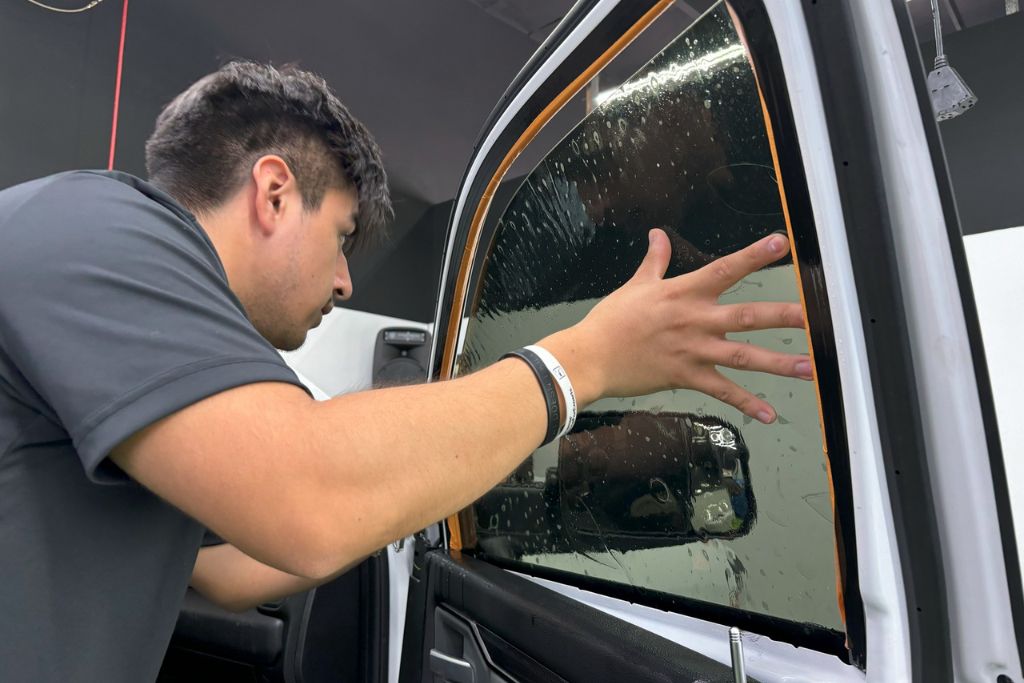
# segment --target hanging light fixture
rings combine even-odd
[[[927,85],[937,121],[941,122],[963,114],[977,103],[977,98],[955,69],[949,66],[943,47],[941,24],[937,0],[930,0],[934,27],[936,54],[933,70],[927,75]]]

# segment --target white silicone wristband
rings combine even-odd
[[[556,381],[561,391],[565,403],[566,413],[564,424],[562,428],[555,437],[557,439],[563,437],[572,430],[577,416],[577,402],[572,384],[563,367],[551,353],[539,345],[532,345],[524,348],[535,353],[544,363],[548,370]]]

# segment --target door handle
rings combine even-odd
[[[435,649],[430,650],[430,670],[435,674],[441,676],[443,681],[453,683],[477,683],[474,669],[469,661],[444,654]]]

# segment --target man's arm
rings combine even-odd
[[[255,560],[228,543],[200,548],[189,585],[210,601],[230,611],[239,612],[298,593],[308,590],[330,579],[311,579],[287,573]],[[351,567],[347,566],[339,569],[335,576],[339,575]]]
[[[214,395],[142,430],[117,449],[112,457],[130,476],[198,520],[251,557],[292,574],[320,580],[391,542],[460,509],[494,485],[542,440],[547,417],[530,369],[517,360],[507,360],[466,378],[431,385],[374,391],[315,402],[296,386],[273,383],[252,384]]]
[[[506,359],[469,376],[435,384],[370,391],[316,403],[297,387],[275,383],[252,384],[214,395],[145,428],[119,446],[110,457],[132,477],[207,526],[249,556],[288,573],[323,580],[397,538],[401,538],[465,507],[508,475],[542,440],[547,422],[543,399],[530,369],[517,359]],[[671,252],[664,232],[652,231],[651,249],[634,278],[598,304],[580,324],[540,341],[558,358],[571,377],[581,406],[605,396],[640,395],[675,387],[698,389],[765,422],[775,419],[771,406],[719,375],[717,365],[810,379],[807,358],[783,354],[727,340],[725,332],[804,326],[799,304],[766,303],[720,306],[717,298],[737,281],[786,254],[785,239],[775,235],[686,276],[663,280]]]

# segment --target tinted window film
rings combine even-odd
[[[697,392],[674,391],[624,399],[606,399],[588,407],[569,436],[537,450],[512,476],[473,506],[475,553],[603,579],[790,620],[843,629],[837,599],[832,502],[815,386],[808,382],[722,371],[754,393],[769,397],[779,412],[778,424],[764,426]],[[772,231],[787,229],[757,85],[743,46],[726,9],[721,4],[698,21],[606,99],[531,171],[500,217],[470,314],[458,367],[461,374],[494,362],[505,352],[581,320],[597,301],[628,280],[643,257],[650,227],[665,227],[675,248],[668,277],[691,271]],[[798,281],[790,261],[749,276],[723,297],[723,302],[799,300]],[[734,337],[786,352],[807,352],[807,336],[787,329],[744,334]]]

